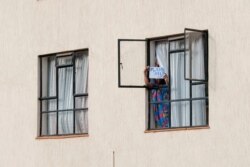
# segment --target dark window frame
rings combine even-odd
[[[209,94],[208,85],[209,73],[208,48],[208,30],[199,30],[187,28],[185,28],[183,33],[181,33],[170,35],[155,37],[148,38],[144,39],[118,39],[118,88],[146,88],[147,90],[147,114],[148,112],[146,129],[150,131],[150,130],[175,129],[187,129],[196,128],[209,127]],[[151,118],[150,111],[151,106],[150,99],[150,89],[152,89],[153,88],[149,88],[145,85],[122,85],[121,82],[120,67],[121,69],[121,63],[120,53],[121,55],[120,43],[126,41],[137,41],[137,42],[141,41],[145,41],[146,55],[145,54],[146,62],[146,66],[150,66],[150,42],[160,40],[168,40],[171,38],[181,38],[176,40],[184,40],[184,44],[186,41],[185,40],[185,35],[186,31],[195,31],[204,33],[206,39],[205,48],[205,70],[206,68],[205,75],[206,76],[205,80],[201,80],[189,79],[186,76],[186,71],[184,71],[185,79],[185,80],[189,80],[190,84],[190,98],[182,99],[170,100],[163,103],[170,103],[178,101],[190,101],[190,126],[186,126],[174,127],[171,126],[171,109],[170,107],[169,118],[169,127],[165,128],[151,128],[150,126],[150,122]],[[192,123],[192,102],[197,100],[206,100],[206,123],[205,125],[197,126],[193,126]],[[192,86],[197,85],[199,84],[205,84],[205,97],[199,98],[192,98]],[[185,48],[182,50],[170,51],[170,49],[168,49],[169,53],[168,60],[169,58],[169,63],[168,67],[170,72],[170,54],[173,53],[184,52],[184,70],[186,70],[186,57],[185,52],[186,48],[186,44],[185,44]],[[169,95],[171,99],[171,91],[169,91]],[[171,82],[170,79],[171,78],[169,75],[169,82]]]
[[[145,87],[147,88],[148,104],[148,121],[147,130],[151,130],[172,129],[181,129],[185,128],[186,129],[193,128],[208,127],[209,125],[209,114],[208,85],[208,74],[207,77],[205,81],[194,82],[198,80],[192,80],[185,78],[185,80],[188,80],[190,84],[189,91],[190,98],[180,99],[171,100],[171,89],[169,89],[169,92],[170,100],[163,102],[162,104],[166,103],[170,103],[169,122],[169,127],[165,128],[152,128],[150,127],[151,121],[150,123],[151,117],[150,112],[151,104],[154,104],[150,102],[150,90],[154,89],[158,89],[157,87],[151,88]],[[184,101],[190,101],[190,126],[186,126],[172,127],[171,124],[171,103],[174,102],[181,102]],[[206,104],[207,108],[206,111],[206,125],[197,126],[193,126],[192,123],[192,102],[197,100],[206,100]],[[185,40],[184,35],[186,34],[182,33],[178,34],[160,37],[148,38],[147,53],[147,66],[151,65],[150,64],[150,48],[149,44],[154,41],[161,40],[171,42],[182,40]],[[206,97],[194,98],[192,98],[192,86],[198,85],[200,84],[205,84],[205,87]],[[183,52],[184,54],[184,60],[185,58],[185,52],[186,48],[179,50],[170,51],[170,43],[168,46],[168,56],[169,62],[168,60],[169,76],[169,82],[171,82],[170,69],[171,69],[170,64],[171,53],[179,53]],[[168,40],[171,38],[178,38],[173,40]],[[207,49],[206,51],[207,57],[208,58],[208,51]],[[208,71],[208,64],[207,63],[206,67]],[[186,73],[185,70],[185,66],[184,69],[184,74]],[[207,33],[209,32],[205,30],[203,30]],[[208,60],[204,61],[208,63]],[[184,61],[184,65],[186,64]],[[207,44],[208,46],[208,41]]]
[[[80,49],[65,51],[52,53],[40,55],[38,56],[39,60],[39,87],[39,99],[38,97],[39,105],[39,137],[54,136],[63,136],[80,135],[84,135],[89,133],[76,133],[75,120],[76,116],[75,112],[78,111],[83,111],[87,110],[88,112],[88,107],[84,108],[75,108],[75,98],[80,97],[87,97],[88,99],[88,92],[86,93],[76,93],[75,90],[75,71],[76,73],[75,66],[75,54],[73,53],[80,52],[87,52],[87,56],[89,56],[89,49],[87,48],[82,48],[84,49]],[[58,95],[58,72],[60,68],[66,68],[69,67],[73,67],[73,109],[69,109],[59,110],[58,107],[59,107],[58,102],[59,104]],[[43,76],[42,71],[42,58],[47,57],[51,57],[53,56],[57,57],[56,58],[55,62],[56,72],[56,95],[54,96],[45,96],[47,97],[42,96],[43,87],[42,82],[43,82],[42,77]],[[59,112],[63,112],[66,111],[72,111],[73,113],[73,133],[63,134],[58,134],[59,128],[58,129],[59,124],[58,119]],[[43,114],[47,114],[49,113],[56,113],[56,134],[48,135],[49,134],[43,135],[42,132],[42,118]],[[57,110],[49,111],[42,111],[42,102],[48,100],[53,100],[53,99],[57,100],[56,105]],[[58,65],[57,63],[57,59],[61,57],[69,57],[67,56],[72,56],[72,64],[62,65]],[[62,54],[66,54],[62,56],[59,55]],[[66,53],[71,53],[69,54]]]

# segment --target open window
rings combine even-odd
[[[183,33],[161,37],[147,38],[144,40],[118,40],[118,73],[119,87],[132,88],[146,88],[148,96],[147,105],[148,103],[147,128],[148,130],[168,128],[180,128],[201,127],[208,126],[208,30],[196,30],[186,28]],[[156,66],[163,67],[168,79],[164,78],[164,80],[148,78],[148,85],[144,80],[142,72],[146,65],[152,67]]]
[[[144,80],[143,75],[143,69],[145,68],[147,59],[146,56],[146,40],[142,39],[119,39],[118,42],[118,87],[129,88],[145,88]]]
[[[184,31],[185,51],[185,79],[189,80],[198,81],[207,81],[208,79],[208,31],[204,30],[200,30],[190,29],[186,28]]]

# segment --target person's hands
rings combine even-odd
[[[147,66],[144,70],[144,75],[146,76],[147,75],[149,70],[149,66]]]
[[[165,81],[168,85],[169,81],[169,78],[167,74],[165,74],[163,78],[164,78]]]

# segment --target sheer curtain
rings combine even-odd
[[[53,57],[43,58],[42,64],[43,63],[42,71],[43,77],[42,75],[43,81],[43,96],[45,97],[49,97],[56,96],[56,68],[55,64],[56,60],[54,55]],[[42,117],[42,134],[47,135],[51,135],[56,134],[56,112],[51,112],[53,113],[43,114]],[[57,108],[57,101],[54,99],[50,100],[47,100],[42,102],[42,105],[43,111],[55,111]]]
[[[184,75],[184,55],[183,51],[178,53],[174,53],[170,55],[170,59],[171,75],[170,81],[172,82],[170,84],[171,88],[171,100],[189,98],[189,88],[190,86],[189,81],[185,80]],[[176,127],[189,126],[190,124],[190,102],[186,101],[181,101],[183,102],[172,102],[171,105],[171,123],[172,127]],[[184,45],[183,42],[175,41],[177,42],[171,42],[170,49],[171,50],[183,49]]]
[[[159,66],[164,68],[166,74],[169,74],[168,69],[168,42],[164,41],[162,42],[157,42],[156,45],[156,58],[159,64]]]
[[[75,69],[76,71],[75,76],[76,74],[76,81],[75,79],[76,85],[76,93],[79,94],[84,93],[88,93],[88,58],[87,53],[81,53],[81,52],[76,55]],[[76,133],[87,133],[88,131],[88,110],[79,110],[81,111],[76,111]],[[77,97],[75,100],[76,105],[75,103],[76,108],[87,108],[88,97],[84,96],[86,97]]]
[[[61,134],[66,134],[73,133],[73,86],[73,67],[65,67],[63,68],[59,68],[58,71],[58,109],[61,110],[69,110],[67,111],[63,111],[58,113],[58,133]],[[63,58],[58,58],[58,64],[71,64],[72,60],[71,59]]]

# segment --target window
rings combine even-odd
[[[146,88],[148,109],[147,120],[147,129],[180,128],[201,127],[208,126],[208,30],[203,30],[185,29],[183,33],[175,35],[143,39],[118,39],[118,87],[125,88]],[[142,73],[146,66],[154,67],[155,66],[163,67],[166,75],[165,79],[155,79],[149,78],[149,72],[146,70],[144,79]]]
[[[40,136],[66,135],[77,134],[81,134],[88,133],[88,105],[87,107],[88,99],[88,50],[81,50],[59,53],[53,54],[43,55],[39,57],[40,65],[40,99],[39,97],[40,105]]]

